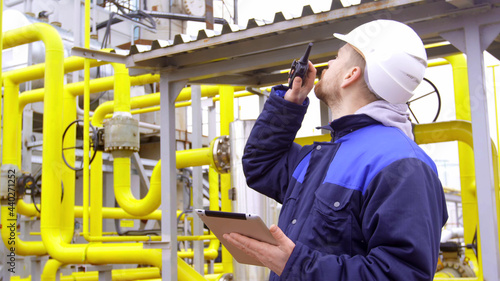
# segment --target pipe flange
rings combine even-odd
[[[219,173],[228,173],[230,169],[230,140],[229,136],[221,136],[215,139],[210,143],[212,154],[211,163],[215,170]]]
[[[232,273],[225,273],[227,274],[223,274],[219,279],[219,281],[233,281],[234,279],[234,277]]]
[[[104,151],[112,153],[114,157],[129,157],[133,153],[139,151],[140,145],[139,124],[138,120],[126,115],[115,115],[104,123]]]
[[[445,273],[447,275],[451,277],[476,277],[474,272],[473,270],[467,262],[461,261],[459,259],[455,260],[447,260],[443,261],[443,267],[439,270],[437,272]]]

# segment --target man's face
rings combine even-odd
[[[316,85],[314,90],[317,98],[324,102],[330,107],[336,104],[340,101],[340,87],[346,66],[350,56],[348,48],[351,48],[347,44],[339,49],[337,57],[333,59],[328,62],[328,68],[322,71],[320,79]]]

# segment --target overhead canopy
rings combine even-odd
[[[442,1],[392,0],[366,2],[359,5],[343,8],[338,0],[333,0],[331,11],[313,11],[310,6],[304,6],[301,17],[287,18],[280,12],[276,13],[273,23],[264,23],[251,18],[245,27],[224,24],[221,35],[208,30],[200,30],[196,39],[186,35],[177,35],[171,44],[160,40],[153,42],[151,50],[140,52],[133,45],[126,61],[127,67],[171,70],[170,80],[187,80],[191,83],[247,85],[262,86],[286,82],[287,74],[279,71],[289,68],[293,58],[299,58],[303,53],[308,42],[314,43],[310,58],[314,63],[325,62],[332,58],[343,43],[331,35],[335,32],[346,33],[361,24],[376,19],[392,19],[406,23],[414,28],[426,44],[430,44],[444,41],[440,33],[451,31],[462,27],[461,18],[468,16],[474,16],[486,22],[498,22],[500,18],[500,1],[490,0],[475,1],[461,0]],[[441,57],[460,52],[452,44],[427,49],[430,58]],[[490,53],[500,59],[500,36],[487,48]]]

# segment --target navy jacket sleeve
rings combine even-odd
[[[246,145],[242,161],[244,172],[249,186],[257,191],[282,203],[288,184],[289,179],[293,170],[297,155],[301,146],[293,142],[297,132],[300,128],[301,124],[309,103],[308,99],[301,105],[289,102],[283,99],[284,94],[288,88],[284,86],[278,86],[273,89],[263,109],[252,130]]]
[[[440,238],[440,231],[447,218],[446,207],[440,182],[432,168],[418,159],[412,158],[406,158],[393,163],[380,172],[372,181],[362,198],[360,220],[364,240],[367,244],[367,255],[344,255],[326,254],[308,247],[298,241],[287,263],[280,280],[426,280],[432,280],[436,269]]]

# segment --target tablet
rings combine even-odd
[[[232,255],[239,263],[261,266],[263,266],[261,262],[254,258],[248,255],[243,251],[234,246],[223,238],[223,234],[238,233],[270,244],[277,245],[276,241],[265,224],[259,216],[255,214],[236,213],[215,211],[196,209],[195,211],[201,219]]]

